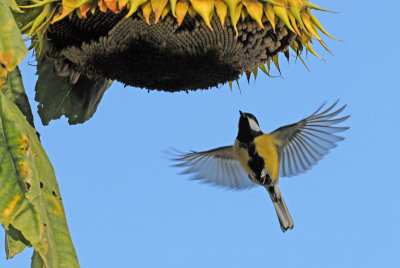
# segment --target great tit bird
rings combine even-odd
[[[337,147],[336,143],[345,139],[334,134],[348,129],[349,127],[333,126],[348,119],[351,116],[336,117],[345,109],[346,105],[334,111],[334,108],[338,102],[337,100],[333,105],[322,111],[323,105],[308,117],[294,124],[281,127],[268,134],[263,133],[255,116],[249,113],[240,112],[238,135],[233,146],[227,146],[201,152],[194,152],[179,155],[175,160],[179,162],[174,166],[187,167],[183,174],[193,173],[195,179],[199,179],[210,183],[235,189],[242,189],[260,185],[266,188],[269,194],[277,214],[282,231],[292,229],[294,225],[280,190],[278,182],[279,176],[284,177],[294,176],[307,171],[328,153],[330,149]]]

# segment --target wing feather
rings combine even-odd
[[[192,174],[192,179],[197,180],[201,180],[207,183],[212,183],[221,186],[233,189],[244,189],[256,186],[256,184],[252,183],[238,161],[236,159],[233,154],[233,146],[226,146],[207,151],[199,152],[193,151],[185,154],[177,151],[178,156],[173,159],[176,163],[174,166],[186,168],[180,173],[185,174]]]
[[[349,118],[349,115],[338,118],[335,118],[346,108],[346,104],[336,110],[334,109],[339,101],[336,102],[324,110],[323,108],[325,104],[321,105],[315,112],[306,118],[296,123],[279,128],[271,133],[279,143],[280,176],[287,177],[298,175],[307,171],[327,154],[329,151],[337,146],[337,142],[344,140],[344,138],[335,134],[346,130],[350,127],[336,126],[335,125],[343,122]]]

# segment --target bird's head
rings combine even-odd
[[[263,134],[262,133],[258,121],[254,115],[249,113],[245,113],[241,111],[238,112],[240,112],[239,127],[238,135],[237,139],[242,142],[246,143],[250,142],[256,137]]]

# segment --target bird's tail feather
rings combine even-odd
[[[278,183],[269,186],[265,186],[270,196],[277,214],[280,224],[281,228],[283,232],[287,231],[289,229],[293,229],[294,224],[286,205],[280,190]]]

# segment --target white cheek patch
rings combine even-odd
[[[255,120],[251,118],[248,118],[249,123],[251,130],[256,132],[260,131],[260,127],[259,126]]]

